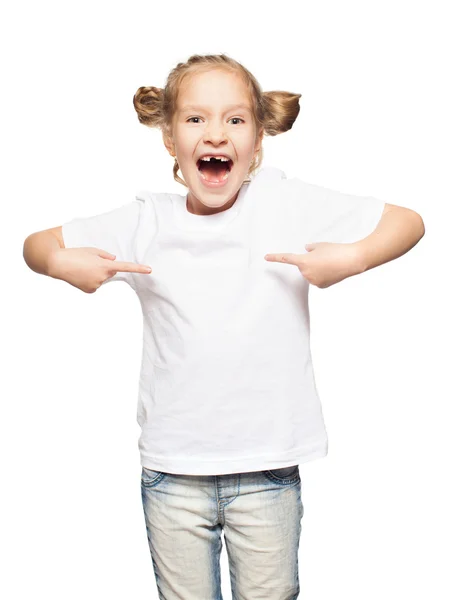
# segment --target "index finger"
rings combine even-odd
[[[272,254],[267,254],[263,257],[268,261],[273,262],[281,262],[296,265],[298,264],[301,258],[301,255],[293,253],[270,253]]]
[[[144,273],[148,273],[152,271],[151,267],[137,263],[121,261],[117,261],[111,262],[110,260],[109,268],[118,272],[127,272]]]

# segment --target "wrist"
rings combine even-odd
[[[361,243],[361,241],[357,241],[348,245],[351,247],[351,267],[353,271],[353,275],[357,274],[361,274],[367,270],[364,248]]]
[[[52,249],[48,254],[46,260],[46,274],[51,277],[57,279],[62,279],[60,272],[60,261],[59,259],[62,253],[63,248],[58,248],[56,249]]]

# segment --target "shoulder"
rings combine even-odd
[[[146,189],[139,189],[135,196],[135,200],[142,205],[142,213],[146,214],[158,212],[159,207],[165,204],[171,204],[171,198],[169,193],[159,192],[153,192]]]
[[[286,173],[280,168],[270,165],[262,168],[254,178],[254,183],[258,186],[270,191],[278,190],[283,196],[288,198],[301,192],[314,192],[316,187],[319,191],[320,187],[309,183],[297,177],[287,177]]]
[[[183,198],[180,194],[165,192],[156,192],[150,191],[146,189],[142,189],[137,192],[135,198],[144,204],[157,206],[162,204],[165,205],[172,204],[174,197],[178,197]]]

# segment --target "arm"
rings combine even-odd
[[[65,247],[60,232],[60,227],[37,232],[30,235],[26,238],[23,248],[23,256],[25,261],[29,268],[38,273],[50,276],[49,271],[49,258],[53,252]]]
[[[306,280],[310,283],[320,288],[325,288],[335,284],[348,277],[353,276],[401,256],[413,247],[425,233],[425,229],[421,216],[413,210],[389,204],[385,204],[384,210],[378,224],[370,235],[356,242],[344,242],[340,243],[324,242],[315,242],[306,244],[307,254],[285,253],[269,254],[265,256],[266,260],[291,264],[297,266]]]
[[[386,204],[380,220],[374,231],[365,238],[351,244],[356,253],[356,270],[360,273],[400,257],[411,249],[425,235],[425,227],[421,216],[413,210],[390,204]]]

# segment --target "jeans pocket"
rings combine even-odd
[[[141,484],[145,487],[152,487],[162,480],[165,477],[166,473],[159,471],[153,470],[146,467],[142,466],[141,480]]]
[[[281,482],[288,483],[300,479],[299,468],[297,464],[292,466],[280,468],[264,471],[270,478],[278,480]]]

